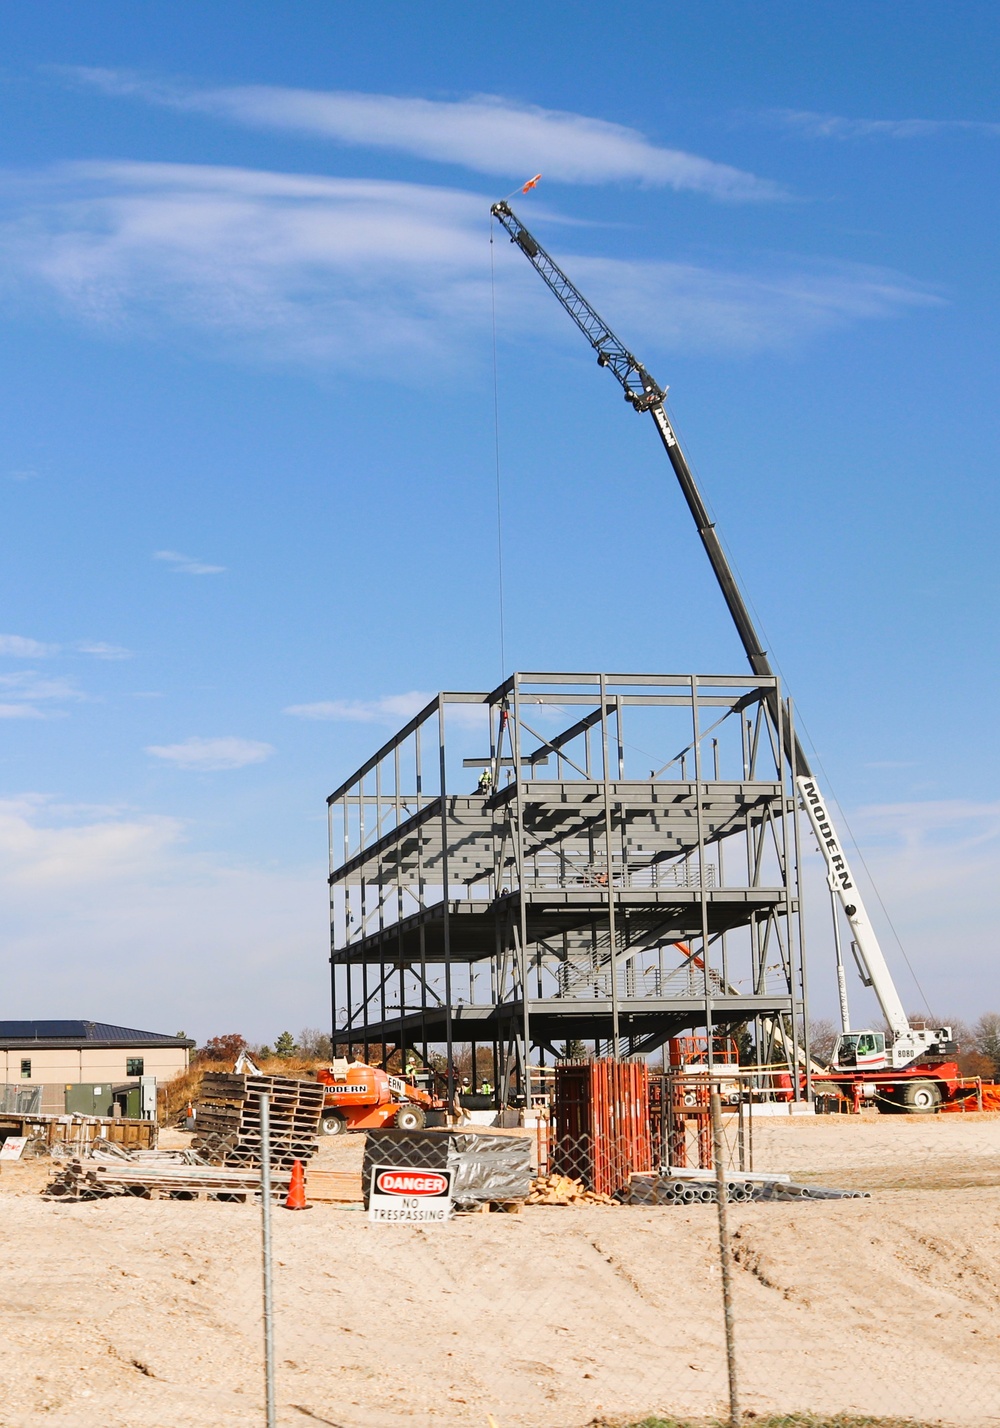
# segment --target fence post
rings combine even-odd
[[[266,1402],[266,1428],[276,1428],[273,1320],[273,1305],[271,1219],[270,1127],[269,1119],[270,1103],[269,1094],[261,1093],[259,1099],[260,1111],[263,1290],[263,1306]]]
[[[720,1097],[717,1089],[712,1089],[710,1101],[717,1197],[718,1229],[728,1376],[730,1428],[740,1428],[741,1421],[738,1394],[731,1273],[731,1261],[727,1217],[727,1193]]]

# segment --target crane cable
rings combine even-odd
[[[499,428],[498,367],[494,238],[495,219],[491,213],[489,238],[490,252],[493,393],[495,474],[496,504],[498,595],[500,673],[501,684],[506,677],[504,606],[504,587],[501,468]]]
[[[836,804],[839,818],[845,828],[898,948],[929,1017],[934,1018],[927,996],[913,966],[861,848],[839,799],[836,794],[816,745],[801,714],[796,712],[796,725],[808,743],[814,761],[822,776],[824,788]],[[769,657],[784,686],[789,687],[779,660],[775,655],[760,613],[751,596],[734,554],[722,534],[703,484],[698,478],[696,466],[689,460],[689,465],[702,493],[702,497],[728,561],[734,572],[745,601],[749,607],[764,646],[769,652]],[[680,439],[681,432],[672,413],[668,412],[671,424]]]

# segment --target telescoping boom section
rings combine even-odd
[[[551,256],[521,222],[505,200],[494,204],[490,211],[545,282],[597,354],[598,365],[609,369],[621,386],[626,400],[638,413],[648,413],[655,424],[754,674],[771,679],[774,673],[707,508],[664,407],[666,392],[608,325]],[[851,876],[830,811],[788,717],[774,721],[782,728],[786,754],[827,867],[829,884],[851,929],[854,953],[863,982],[874,990],[891,1032],[888,1049],[884,1033],[848,1033],[846,1023],[834,1055],[834,1066],[856,1071],[863,1059],[865,1070],[899,1069],[927,1057],[939,1057],[953,1050],[950,1028],[914,1028],[909,1022],[855,880]]]

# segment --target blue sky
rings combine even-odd
[[[0,494],[4,543],[0,653],[0,815],[7,1016],[83,1015],[199,1035],[238,1029],[259,1038],[326,1022],[325,796],[398,723],[421,691],[490,687],[499,680],[489,205],[541,169],[544,181],[515,207],[670,393],[671,411],[806,727],[936,1013],[970,1016],[998,1001],[994,899],[1000,866],[996,722],[997,209],[1000,112],[994,96],[1000,21],[992,5],[855,3],[666,5],[639,27],[605,4],[379,6],[377,15],[317,4],[110,4],[7,7],[0,85]],[[636,419],[531,269],[500,235],[495,252],[507,668],[741,671],[742,655],[649,421]],[[818,906],[812,943],[817,1012],[833,1009],[826,914]],[[905,1002],[921,1002],[890,938]]]

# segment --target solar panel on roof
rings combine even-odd
[[[12,1039],[87,1038],[86,1023],[76,1020],[32,1020],[30,1021],[0,1021],[0,1036]]]
[[[167,1034],[155,1033],[103,1023],[75,1020],[28,1020],[24,1021],[0,1021],[0,1041],[51,1040],[98,1041],[128,1043],[161,1041],[172,1042],[177,1039]]]

